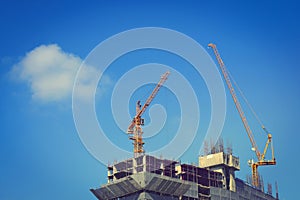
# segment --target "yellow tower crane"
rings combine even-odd
[[[137,101],[136,108],[136,114],[132,121],[127,130],[127,133],[132,135],[129,139],[133,140],[134,150],[134,156],[136,157],[143,153],[144,153],[143,145],[144,145],[142,134],[143,134],[142,127],[140,127],[144,125],[144,121],[141,117],[156,95],[166,80],[170,73],[169,70],[162,75],[160,80],[148,98],[142,108],[140,101]]]
[[[250,140],[252,147],[252,149],[255,153],[258,160],[257,162],[252,161],[248,161],[251,166],[252,170],[252,182],[253,186],[258,187],[259,185],[258,171],[257,170],[258,166],[272,165],[276,165],[276,160],[274,156],[274,150],[272,144],[272,136],[266,129],[262,124],[262,128],[267,134],[267,140],[263,153],[260,152],[255,141],[252,131],[247,121],[246,117],[239,101],[236,95],[235,91],[233,87],[228,73],[224,63],[219,54],[215,44],[210,43],[208,46],[212,48],[216,57],[225,80],[230,92],[236,107],[242,120],[244,126]],[[271,148],[272,154],[272,159],[270,160],[266,160],[265,157],[267,151],[269,147],[270,144]]]

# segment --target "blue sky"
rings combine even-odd
[[[73,121],[71,93],[74,75],[81,61],[102,41],[115,34],[132,28],[149,27],[163,27],[181,32],[192,38],[205,47],[210,42],[216,43],[227,67],[268,129],[273,134],[277,166],[260,168],[259,171],[263,174],[265,183],[278,181],[281,199],[294,199],[297,195],[299,173],[295,168],[300,162],[297,155],[300,151],[299,146],[298,125],[300,102],[299,36],[299,6],[297,1],[168,1],[162,3],[158,1],[146,1],[138,3],[134,1],[92,1],[88,2],[58,1],[48,1],[2,1],[0,8],[1,31],[0,44],[0,89],[1,93],[0,116],[1,122],[0,163],[0,199],[6,200],[23,199],[29,200],[48,199],[96,199],[88,190],[104,183],[106,179],[106,167],[89,154],[81,142]],[[174,65],[179,63],[187,67],[174,66],[192,83],[193,87],[204,92],[196,97],[200,99],[201,115],[204,130],[207,126],[210,110],[209,96],[203,80],[197,78],[187,64],[177,57],[158,51],[147,51],[126,55],[115,62],[107,72],[107,91],[102,93],[96,105],[98,116],[112,132],[122,132],[112,120],[108,107],[112,86],[124,73],[136,65],[152,62]],[[244,180],[250,169],[245,162],[255,155],[250,150],[250,143],[230,97],[227,91],[227,114],[222,136],[232,143],[235,154],[239,156],[241,161],[241,171],[236,175]],[[163,88],[153,103],[160,103],[166,106],[166,110],[176,117],[178,105],[172,93]],[[185,161],[196,162],[199,147],[202,138],[198,135],[186,154],[181,158]],[[152,85],[139,88],[130,99],[131,113],[137,98],[145,99]],[[121,141],[116,135],[111,135],[111,140],[130,151],[131,145],[123,134]],[[266,137],[261,134],[255,134],[256,139],[261,149]],[[173,135],[157,135],[156,140],[170,140]],[[249,119],[255,132],[257,124],[251,115]],[[54,56],[48,60],[38,60],[46,54]],[[175,129],[169,122],[169,133]],[[145,148],[151,149],[151,138]],[[155,142],[155,137],[152,143],[159,146],[164,143]],[[101,109],[106,114],[101,116]],[[212,52],[208,50],[209,54],[213,56]],[[149,120],[147,112],[145,118]]]

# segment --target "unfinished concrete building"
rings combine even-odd
[[[264,193],[261,189],[255,188],[249,184],[235,177],[235,171],[240,169],[239,158],[229,153],[221,152],[216,152],[205,155],[199,157],[199,165],[184,164],[176,161],[159,158],[149,155],[142,155],[119,162],[115,163],[107,168],[108,170],[107,183],[96,189],[91,189],[91,192],[100,200],[136,200],[173,200],[177,199],[186,200],[215,200],[219,199],[226,200],[228,199],[237,200],[241,199],[246,200],[273,200],[277,199],[270,194]]]

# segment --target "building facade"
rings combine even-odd
[[[275,200],[276,198],[257,189],[239,179],[235,178],[235,171],[239,169],[239,159],[233,155],[220,152],[199,157],[199,166],[187,164],[183,164],[179,162],[155,157],[148,155],[141,155],[135,158],[131,158],[114,164],[108,167],[107,183],[96,189],[91,189],[91,192],[100,200],[176,200],[225,200],[229,199],[236,200]]]

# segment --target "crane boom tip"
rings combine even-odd
[[[211,43],[210,44],[209,42],[208,47],[215,48],[217,46],[215,44]]]

